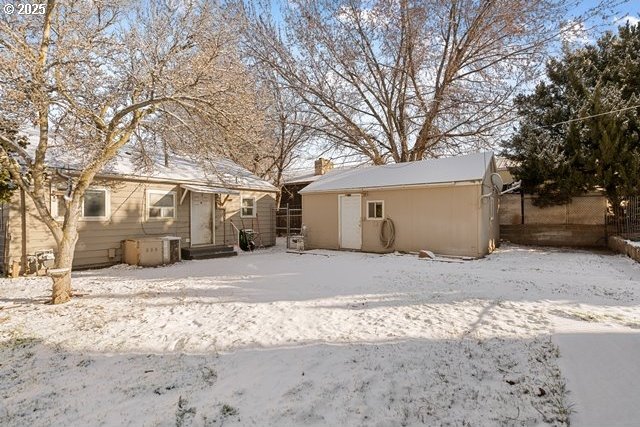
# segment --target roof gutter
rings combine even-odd
[[[215,184],[207,181],[202,181],[178,179],[144,177],[140,176],[119,174],[109,174],[102,173],[96,174],[96,178],[116,179],[140,182],[179,184],[189,184],[211,186]],[[233,186],[223,183],[219,183],[214,186],[221,186],[236,190],[257,191],[277,193],[280,191],[276,188],[268,189],[257,187],[251,187]],[[73,175],[79,175],[79,172],[75,169],[64,169],[64,172]],[[58,170],[63,168],[50,168]]]

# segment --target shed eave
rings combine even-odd
[[[483,184],[481,179],[476,180],[458,181],[435,183],[406,184],[402,185],[379,186],[371,187],[358,187],[329,189],[321,189],[317,190],[311,189],[302,189],[299,193],[303,195],[308,194],[335,193],[356,192],[378,191],[383,190],[417,189],[422,188],[447,187],[478,185]]]

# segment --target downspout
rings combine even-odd
[[[483,254],[481,238],[483,224],[484,220],[483,213],[483,205],[485,197],[491,196],[491,194],[487,195],[483,194],[484,181],[478,186],[480,195],[478,199],[478,210],[476,222],[476,256],[481,257],[485,254]]]
[[[26,274],[27,270],[27,236],[26,213],[26,201],[24,189],[21,188],[20,192],[21,210],[21,265],[23,274]]]
[[[222,211],[222,215],[223,223],[222,221],[223,229],[223,245],[227,246],[225,245],[227,244],[226,237],[226,208],[222,208],[221,211]]]

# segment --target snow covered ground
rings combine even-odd
[[[627,243],[633,246],[640,247],[640,241],[634,240],[626,240]]]
[[[180,425],[475,425],[521,425],[558,424],[589,425],[589,411],[603,413],[608,426],[624,425],[640,418],[640,405],[628,404],[640,394],[637,378],[638,336],[640,329],[640,265],[621,255],[506,246],[485,259],[456,263],[421,260],[412,255],[384,255],[322,251],[299,255],[275,248],[227,259],[185,262],[174,266],[140,269],[123,266],[74,274],[74,288],[81,296],[62,306],[44,305],[50,285],[43,277],[0,280],[0,425]],[[613,366],[596,375],[592,366],[608,362],[603,346],[618,348],[612,362],[632,370],[627,377]],[[617,405],[627,409],[606,411],[618,392],[629,395]]]
[[[568,320],[560,323],[552,340],[560,346],[561,354],[560,365],[562,372],[567,378],[568,389],[576,391],[573,396],[576,410],[571,419],[573,425],[593,427],[610,426],[638,426],[640,419],[639,397],[640,387],[638,380],[640,376],[640,333],[631,333],[624,327],[601,326]]]

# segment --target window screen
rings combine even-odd
[[[158,191],[150,191],[148,194],[148,218],[175,218],[175,193],[171,192],[167,193]]]
[[[106,190],[87,190],[84,195],[83,212],[83,216],[89,218],[93,218],[106,217]]]
[[[241,216],[246,216],[250,217],[254,216],[255,210],[255,198],[242,198],[241,205]]]
[[[383,202],[381,201],[373,201],[368,203],[367,219],[382,219],[384,214],[383,209]]]
[[[64,197],[64,195],[59,194],[54,196],[54,198],[53,202],[55,205],[55,207],[53,207],[52,212],[56,218],[62,218],[65,216],[66,212],[66,207]]]

